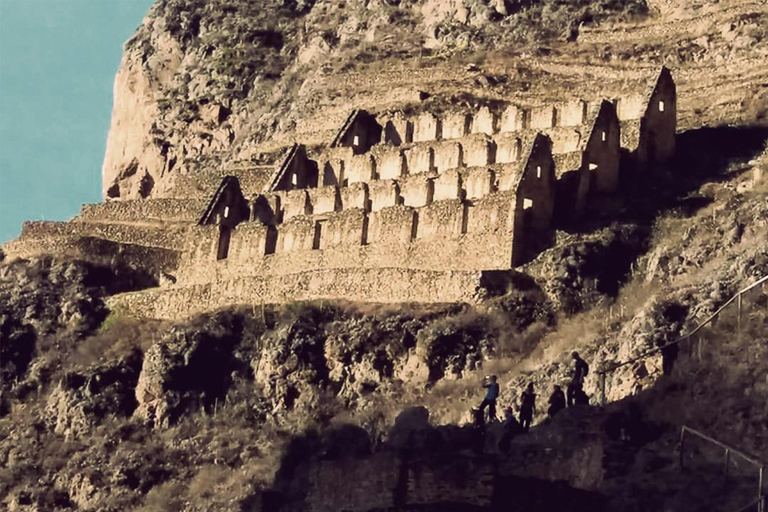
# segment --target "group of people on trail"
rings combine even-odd
[[[583,385],[589,370],[589,365],[575,351],[571,353],[574,360],[573,375],[567,387],[567,395],[563,391],[560,385],[555,385],[548,401],[547,416],[551,418],[567,407],[583,404],[588,404],[589,399],[583,389]],[[508,406],[504,412],[504,436],[502,440],[502,445],[507,444],[512,436],[520,432],[527,432],[531,425],[536,409],[536,395],[533,382],[530,382],[520,396],[519,421],[515,416],[512,406]],[[484,377],[482,385],[486,390],[486,395],[478,408],[474,409],[474,415],[475,423],[484,425],[485,421],[484,416],[485,409],[488,408],[490,421],[496,421],[496,403],[499,397],[500,390],[496,374]]]

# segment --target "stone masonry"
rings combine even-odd
[[[499,111],[484,107],[472,114],[374,115],[361,110],[352,111],[328,147],[309,149],[299,144],[292,146],[270,176],[261,170],[241,176],[237,171],[225,176],[206,202],[194,198],[118,201],[84,207],[81,215],[69,223],[29,223],[19,239],[5,247],[8,255],[24,256],[44,249],[46,242],[75,247],[79,236],[97,236],[118,243],[168,250],[173,267],[161,267],[174,275],[174,284],[114,298],[113,303],[143,316],[172,318],[228,304],[278,302],[303,299],[338,298],[379,302],[417,301],[422,302],[469,301],[484,297],[489,278],[527,262],[551,242],[556,223],[590,214],[595,197],[613,194],[619,186],[619,165],[623,151],[641,166],[665,161],[674,154],[676,91],[670,72],[664,67],[644,94],[611,101],[569,101],[561,104],[526,107],[511,104]]]

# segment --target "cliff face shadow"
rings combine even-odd
[[[622,160],[622,184],[619,192],[615,197],[597,198],[593,201],[594,207],[582,222],[575,222],[562,226],[568,232],[587,232],[606,227],[617,221],[651,226],[661,211],[679,208],[681,214],[689,216],[711,203],[712,199],[696,193],[704,183],[728,181],[737,174],[744,171],[747,163],[763,151],[768,137],[768,127],[762,126],[744,127],[706,127],[679,133],[676,140],[676,152],[674,158],[667,163],[642,167],[625,156]]]
[[[745,164],[756,156],[764,149],[768,135],[768,127],[764,126],[746,127],[725,127],[707,127],[683,132],[677,136],[677,148],[675,157],[672,163],[673,168],[684,176],[695,181],[697,177],[701,182],[719,176],[726,180],[730,175],[728,171],[729,167]]]
[[[661,214],[682,218],[693,216],[715,200],[701,191],[702,184],[729,181],[747,169],[747,164],[764,150],[768,133],[768,127],[725,127],[692,129],[677,135],[677,152],[672,160],[663,164],[641,167],[625,156],[622,162],[622,183],[617,194],[595,197],[590,201],[588,210],[581,218],[561,222],[558,228],[567,233],[581,235],[600,235],[601,230],[611,233],[632,226],[629,237],[624,237],[625,247],[616,246],[617,250],[601,259],[601,264],[610,269],[610,279],[603,280],[610,285],[605,292],[612,296],[628,275],[633,262],[648,249],[653,227]]]
[[[352,424],[333,427],[322,432],[309,432],[292,439],[284,453],[273,489],[262,495],[262,510],[288,511],[318,508],[372,512],[419,511],[492,511],[525,510],[577,512],[583,510],[603,511],[604,498],[597,492],[575,488],[566,482],[505,474],[500,468],[498,454],[485,453],[477,440],[485,440],[485,431],[471,425],[459,426],[453,425],[433,426],[429,424],[429,412],[421,406],[402,410],[385,442],[375,449],[368,432]]]

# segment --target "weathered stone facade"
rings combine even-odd
[[[412,301],[429,302],[473,300],[484,295],[482,280],[530,260],[550,243],[555,223],[588,214],[594,196],[617,191],[621,148],[642,164],[665,161],[673,154],[676,109],[675,82],[665,68],[644,95],[594,103],[581,100],[530,107],[510,105],[499,111],[484,106],[473,114],[451,112],[440,116],[427,112],[410,117],[401,113],[377,116],[362,110],[353,110],[329,146],[310,150],[299,143],[291,147],[270,177],[261,169],[224,176],[206,204],[198,199],[137,200],[84,206],[81,215],[69,223],[27,223],[21,238],[5,247],[10,255],[24,255],[54,247],[75,248],[79,238],[90,236],[124,244],[169,251],[161,271],[174,273],[174,285],[113,299],[138,314],[169,318],[228,304],[278,302],[301,299],[338,298],[382,302]]]

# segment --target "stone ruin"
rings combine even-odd
[[[381,302],[431,302],[472,301],[501,288],[510,270],[530,260],[552,241],[555,224],[589,215],[601,198],[615,193],[620,184],[620,161],[635,161],[637,169],[672,158],[675,146],[676,90],[670,71],[664,67],[644,94],[594,102],[581,100],[529,107],[511,104],[499,111],[484,106],[473,113],[372,114],[363,110],[353,110],[328,147],[310,150],[298,143],[289,149],[280,166],[214,173],[196,184],[197,195],[187,199],[151,199],[86,205],[79,216],[67,223],[25,222],[20,239],[6,245],[8,255],[24,256],[37,251],[86,251],[91,238],[106,239],[117,253],[128,254],[170,280],[158,288],[116,296],[113,303],[141,316],[172,318],[231,304],[258,304],[325,298]]]

